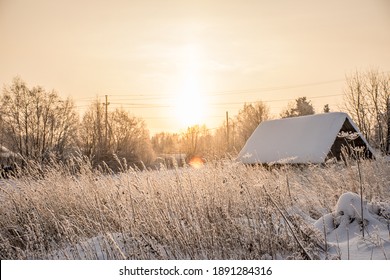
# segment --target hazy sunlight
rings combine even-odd
[[[200,68],[200,56],[199,49],[193,45],[187,45],[182,50],[181,57],[181,72],[179,76],[179,89],[176,94],[177,96],[175,99],[176,117],[182,126],[190,126],[203,123],[205,121],[206,103],[205,99],[200,89],[201,84],[200,77],[201,79]]]

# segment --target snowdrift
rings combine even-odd
[[[360,196],[356,193],[348,192],[340,196],[335,208],[334,212],[324,215],[314,223],[315,227],[324,234],[324,238],[329,249],[325,258],[353,259],[358,260],[383,259],[388,260],[390,257],[390,205],[383,203],[368,203],[364,200],[362,205]]]

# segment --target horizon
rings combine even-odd
[[[345,77],[357,71],[376,69],[381,72],[390,72],[390,32],[390,2],[384,0],[366,1],[347,0],[342,3],[335,0],[325,2],[304,0],[291,2],[244,1],[239,4],[233,1],[184,1],[172,0],[162,3],[158,1],[129,2],[120,0],[108,2],[85,1],[81,3],[74,1],[59,3],[46,0],[33,1],[3,0],[0,4],[0,36],[3,42],[0,46],[0,86],[10,85],[14,76],[19,76],[30,86],[40,85],[47,90],[55,90],[62,97],[72,97],[80,114],[98,97],[102,100],[108,95],[110,104],[109,111],[121,106],[135,116],[144,120],[151,135],[162,131],[173,133],[195,124],[204,124],[211,129],[222,126],[227,110],[232,117],[238,114],[244,103],[262,101],[269,105],[272,116],[277,116],[291,101],[304,96],[311,101],[316,112],[320,112],[325,104],[329,104],[331,111],[339,111],[342,102]]]

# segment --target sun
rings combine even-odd
[[[201,81],[200,56],[198,48],[193,45],[189,45],[184,48],[183,49],[181,57],[181,69],[178,82],[179,88],[176,94],[175,103],[175,116],[181,126],[187,127],[199,124],[203,124],[205,121],[206,105],[206,100],[201,90]]]
[[[187,127],[192,126],[198,124],[204,123],[205,109],[206,104],[204,98],[199,90],[197,82],[193,79],[185,81],[184,85],[178,94],[176,100],[176,117],[180,124]]]

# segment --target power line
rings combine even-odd
[[[142,108],[171,108],[176,106],[173,104],[167,104],[145,103],[136,103],[130,102],[132,103],[124,102],[112,102],[109,104],[116,105],[120,105],[125,107]],[[242,105],[246,103],[252,103],[257,101],[239,101],[237,102],[229,102],[207,103],[208,106],[219,106],[238,105]],[[265,103],[279,102],[292,101],[296,99],[297,98],[289,98],[287,99],[281,99],[263,100],[259,99],[258,101],[267,102]],[[332,97],[343,96],[343,94],[328,94],[330,95],[312,96],[307,96],[308,99],[314,99]]]
[[[207,96],[233,95],[247,93],[258,93],[272,91],[285,90],[299,88],[309,87],[313,86],[317,86],[345,81],[345,79],[333,79],[335,80],[330,80],[308,83],[290,85],[282,86],[275,86],[258,88],[248,89],[229,90],[221,91],[200,91],[200,94]],[[111,97],[123,97],[125,96],[131,98],[131,100],[158,100],[163,99],[174,98],[178,95],[171,92],[160,92],[160,94],[135,93],[114,94],[110,94]],[[90,100],[96,100],[99,96],[89,97]],[[88,100],[88,97],[78,99],[81,100]],[[111,92],[115,92],[117,90],[107,90]]]
[[[225,91],[215,92],[215,95],[229,95],[245,93],[263,92],[274,91],[291,89],[298,88],[308,87],[312,86],[316,86],[333,83],[342,81],[346,81],[343,79],[338,79],[336,80],[330,80],[326,81],[309,83],[303,84],[299,84],[286,86],[272,87],[268,87],[252,89],[238,90]]]

